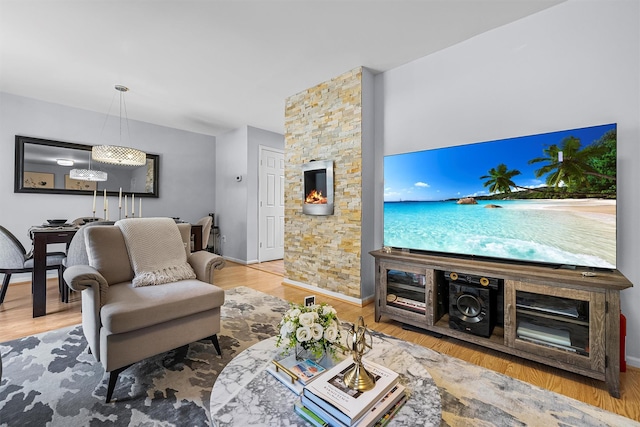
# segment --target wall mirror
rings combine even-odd
[[[91,161],[91,169],[107,172],[108,176],[107,181],[98,182],[74,180],[69,177],[70,169],[89,169],[89,164],[92,146],[87,145],[20,136],[15,136],[15,170],[14,193],[70,194],[93,194],[94,188],[101,193],[106,189],[109,196],[117,196],[121,187],[123,194],[130,194],[134,193],[136,197],[158,197],[159,183],[159,155],[146,153],[147,161],[146,165],[134,167],[112,165]],[[74,165],[60,165],[59,160],[71,160]]]

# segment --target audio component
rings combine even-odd
[[[449,284],[449,328],[480,336],[490,337],[496,322],[498,292],[501,288],[499,279],[473,275],[469,275],[445,271],[445,277]]]
[[[445,277],[449,282],[453,282],[470,284],[479,285],[483,287],[486,287],[497,290],[499,286],[500,279],[483,277],[485,276],[472,275],[461,273],[445,271]]]

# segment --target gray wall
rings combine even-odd
[[[473,38],[463,43],[376,76],[378,117],[384,122],[377,129],[379,143],[384,143],[384,154],[390,154],[506,138],[615,122],[618,127],[618,268],[636,287],[622,292],[622,310],[628,319],[627,362],[640,367],[640,311],[636,308],[640,302],[640,224],[637,217],[640,206],[640,107],[639,66],[640,62],[639,5],[638,1],[587,2],[569,1],[529,17]]]
[[[219,227],[221,236],[221,254],[226,258],[241,262],[246,261],[246,246],[247,236],[246,231],[247,225],[246,221],[247,215],[247,182],[246,178],[247,172],[247,128],[245,127],[226,132],[216,138],[216,161],[215,174],[218,187],[215,194],[217,210],[216,215],[216,222]],[[236,176],[242,176],[242,181],[236,182]]]
[[[100,133],[106,118],[104,114],[59,105],[0,92],[0,206],[0,223],[14,233],[28,249],[32,245],[26,232],[30,226],[40,224],[51,218],[66,218],[70,220],[83,216],[91,216],[92,196],[84,195],[50,195],[14,193],[14,178],[15,134],[60,141],[94,145],[108,142],[118,144],[118,139],[104,140],[109,137],[107,133]],[[160,156],[159,198],[143,198],[143,216],[175,216],[193,222],[215,210],[215,137],[130,120],[131,146]],[[117,218],[117,197],[112,197],[109,202],[111,219]],[[97,210],[102,209],[101,200],[97,205]]]
[[[221,235],[226,237],[226,242],[221,243],[222,256],[231,260],[246,264],[258,262],[258,214],[259,149],[261,145],[284,150],[284,135],[248,126],[226,133],[217,137],[217,149],[216,178],[218,185],[216,193],[217,221]],[[236,176],[242,176],[242,181],[236,182]]]
[[[362,82],[362,197],[361,274],[361,297],[366,298],[374,298],[375,288],[375,260],[368,252],[381,248],[383,242],[380,233],[372,233],[368,230],[381,230],[383,226],[382,210],[383,204],[378,202],[376,190],[378,180],[383,180],[382,167],[382,144],[376,144],[375,135],[375,108],[377,101],[375,94],[375,78],[371,70],[363,68]]]
[[[246,260],[250,263],[258,262],[259,254],[259,202],[260,146],[284,150],[284,135],[261,129],[249,126],[248,129],[248,156],[247,160],[248,164],[247,180],[249,198],[247,205],[247,250]]]

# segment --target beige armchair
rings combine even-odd
[[[82,292],[82,326],[91,352],[110,374],[106,400],[110,402],[119,373],[138,361],[201,339],[211,339],[217,352],[222,354],[216,335],[220,330],[220,308],[224,302],[224,291],[213,284],[213,272],[224,267],[224,260],[219,256],[203,251],[190,254],[190,224],[178,224],[170,218],[136,218],[118,221],[115,225],[97,225],[85,228],[85,239],[89,265],[75,265],[65,269],[64,278],[70,288]]]

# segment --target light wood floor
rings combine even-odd
[[[403,330],[401,324],[384,318],[379,324],[374,321],[374,308],[372,304],[362,308],[346,302],[316,294],[316,302],[328,302],[336,308],[341,319],[352,322],[362,315],[368,327],[467,361],[538,386],[640,421],[640,369],[632,368],[621,374],[621,399],[615,399],[608,394],[604,383],[493,351],[447,338],[435,338],[425,333]],[[48,281],[47,315],[36,319],[32,318],[30,283],[10,285],[5,301],[0,307],[0,342],[80,323],[80,296],[73,293],[69,304],[59,303],[56,279]],[[246,286],[287,300],[301,303],[309,291],[282,284],[283,274],[282,261],[245,266],[229,262],[223,270],[216,272],[216,284],[225,289],[241,286]]]

